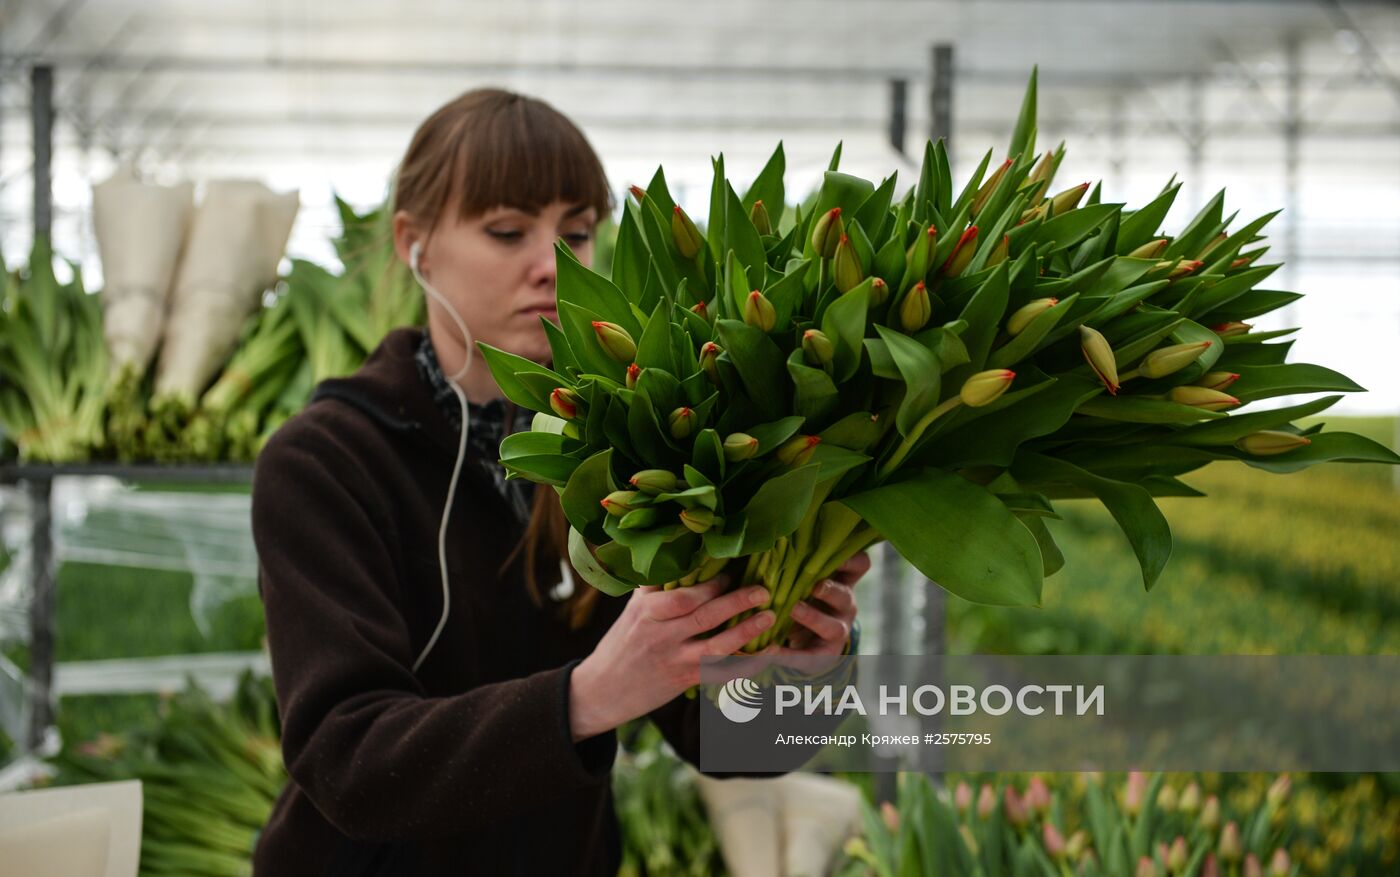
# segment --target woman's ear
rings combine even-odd
[[[401,210],[395,212],[392,221],[392,232],[395,252],[399,260],[406,265],[411,265],[411,250],[415,242],[420,242],[422,238],[421,233],[414,219],[407,211]]]

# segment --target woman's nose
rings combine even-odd
[[[556,265],[555,242],[552,238],[546,243],[539,245],[532,254],[530,269],[530,282],[534,285],[551,285],[555,282],[556,274]]]

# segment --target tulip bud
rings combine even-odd
[[[1169,854],[1169,849],[1167,843],[1164,841],[1158,841],[1156,849],[1157,857],[1160,862],[1165,863]]]
[[[757,453],[759,446],[759,440],[745,433],[735,432],[726,437],[723,443],[723,449],[726,462],[738,462],[752,458]]]
[[[949,277],[956,277],[965,269],[975,255],[978,227],[974,225],[964,231],[942,267],[943,273]]]
[[[964,781],[959,781],[954,793],[954,803],[959,814],[966,812],[971,805],[973,797],[973,793],[970,786]]]
[[[1168,239],[1162,238],[1151,241],[1140,246],[1131,251],[1127,257],[1141,259],[1157,259],[1166,249],[1169,244]]]
[[[834,357],[834,345],[826,334],[816,328],[804,331],[801,342],[806,362],[815,367],[823,367],[831,363]]]
[[[1190,260],[1184,260],[1175,264],[1169,272],[1167,278],[1169,281],[1174,280],[1198,270],[1205,262]],[[1170,264],[1169,262],[1159,263],[1159,265]]]
[[[1042,831],[1044,851],[1055,861],[1063,861],[1067,855],[1066,842],[1059,832],[1052,823],[1048,821],[1044,823]]]
[[[1253,328],[1252,324],[1239,321],[1233,321],[1210,326],[1211,330],[1220,337],[1224,338],[1247,333]]]
[[[888,830],[892,833],[898,833],[900,824],[900,814],[890,801],[882,801],[880,805],[881,818]]]
[[[1164,785],[1159,791],[1156,803],[1158,809],[1167,812],[1176,811],[1178,802],[1176,790],[1168,785]]]
[[[550,405],[553,411],[562,419],[571,420],[577,416],[580,399],[576,392],[568,388],[560,387],[552,391],[550,397]]]
[[[931,317],[932,309],[932,304],[924,282],[920,279],[905,297],[900,305],[899,312],[901,328],[907,333],[912,334],[925,326]]]
[[[926,232],[919,235],[906,253],[907,275],[917,280],[922,279],[926,276],[930,267],[937,237],[937,230],[931,225]]]
[[[864,281],[865,276],[857,254],[847,235],[842,234],[840,238],[834,255],[833,266],[833,280],[838,291],[844,293],[854,288]]]
[[[719,520],[713,511],[702,506],[689,509],[683,509],[679,516],[681,523],[689,530],[697,534],[703,534],[714,526]]]
[[[1082,324],[1079,328],[1082,353],[1092,369],[1111,395],[1116,395],[1119,385],[1115,355],[1107,339],[1099,331]]]
[[[646,195],[645,190],[635,185],[629,187],[631,193],[639,204],[643,201]]]
[[[1025,826],[1029,820],[1029,814],[1023,800],[1011,785],[1004,788],[1004,813],[1007,820],[1011,825],[1017,828]]]
[[[1239,257],[1233,260],[1230,265],[1228,270],[1237,270],[1250,264],[1256,257],[1256,255],[1251,255]]]
[[[1129,773],[1124,792],[1124,809],[1130,815],[1135,817],[1141,810],[1146,792],[1147,780],[1146,775],[1139,771],[1133,771]]]
[[[1201,803],[1200,792],[1200,787],[1194,780],[1186,786],[1178,801],[1178,809],[1187,815],[1194,815],[1200,807]]]
[[[1085,182],[1056,194],[1051,200],[1051,216],[1058,216],[1076,208],[1078,204],[1089,188],[1089,183]]]
[[[766,333],[772,330],[776,323],[776,312],[770,300],[758,290],[753,290],[746,299],[743,314],[744,322],[750,326],[757,328]]]
[[[610,493],[599,502],[607,513],[616,517],[621,517],[634,509],[644,507],[645,497],[640,491],[618,490]]]
[[[1264,871],[1256,855],[1251,853],[1246,856],[1242,871],[1242,877],[1264,877]]]
[[[776,452],[777,459],[784,464],[795,468],[803,465],[809,461],[820,441],[820,437],[812,435],[797,435],[785,442]]]
[[[627,367],[625,377],[625,385],[627,389],[635,389],[636,383],[640,376],[641,370],[638,364],[634,362]]]
[[[1234,446],[1240,450],[1258,456],[1271,456],[1285,453],[1310,444],[1311,440],[1308,437],[1283,431],[1271,430],[1262,430],[1247,435],[1236,441]]]
[[[1046,206],[1044,204],[1024,210],[1018,220],[1017,224],[1018,226],[1043,216],[1046,211]]]
[[[1138,373],[1144,377],[1156,379],[1172,374],[1193,363],[1213,344],[1209,341],[1173,345],[1155,350],[1148,354],[1139,366]]]
[[[1170,400],[1177,403],[1210,411],[1219,411],[1239,405],[1241,400],[1227,394],[1206,388],[1187,385],[1172,388],[1167,395]]]
[[[613,359],[622,363],[630,363],[635,359],[636,345],[629,333],[622,327],[614,323],[603,321],[593,321],[592,326],[599,342],[604,351]]]
[[[988,819],[992,814],[996,806],[996,799],[995,794],[992,788],[989,784],[983,784],[979,792],[977,807],[977,813],[980,819]]]
[[[1290,858],[1287,853],[1283,848],[1276,848],[1271,859],[1269,873],[1271,877],[1287,877],[1291,869],[1291,863]]]
[[[1066,843],[1066,854],[1068,858],[1075,861],[1079,860],[1088,848],[1088,836],[1086,831],[1082,829],[1073,833]]]
[[[1054,158],[1054,151],[1047,151],[1040,159],[1028,176],[1027,180],[1030,182],[1048,182],[1049,176]],[[1037,198],[1031,198],[1032,202],[1038,200]]]
[[[1026,803],[1033,813],[1041,815],[1048,811],[1051,804],[1051,796],[1048,787],[1040,777],[1031,777],[1025,797]]]
[[[1281,774],[1270,786],[1266,793],[1266,799],[1269,805],[1277,809],[1286,799],[1291,788],[1291,780],[1287,774]]]
[[[1203,806],[1199,822],[1202,827],[1212,832],[1219,825],[1220,815],[1220,806],[1218,798],[1214,795],[1210,795],[1206,800]]]
[[[1058,299],[1052,297],[1035,299],[1015,311],[1008,320],[1006,326],[1007,333],[1012,336],[1020,334],[1036,317],[1058,304]]]
[[[756,200],[750,210],[750,219],[756,230],[760,236],[767,236],[773,234],[773,227],[768,213],[762,200]]]
[[[621,517],[617,525],[621,529],[645,529],[655,525],[658,515],[658,510],[653,507],[643,507],[628,512]]]
[[[875,277],[872,281],[871,291],[869,297],[869,307],[877,307],[882,304],[888,299],[889,293],[889,288],[885,281],[879,277]]]
[[[1004,234],[1000,240],[989,254],[984,267],[993,267],[1005,261],[1009,256],[1009,235]]]
[[[1156,869],[1152,859],[1146,856],[1141,856],[1134,872],[1134,877],[1157,877]]]
[[[699,365],[713,383],[719,384],[720,379],[716,362],[718,356],[723,352],[721,347],[713,342],[707,342],[701,346],[699,358]]]
[[[834,257],[839,240],[844,233],[844,227],[841,218],[841,207],[832,209],[818,218],[814,224],[811,239],[813,249],[820,258],[828,259]]]
[[[628,482],[636,489],[652,495],[674,490],[678,483],[677,477],[672,472],[662,469],[647,469],[636,472]]]
[[[1223,391],[1240,378],[1239,373],[1235,373],[1223,371],[1212,371],[1205,374],[1198,380],[1193,385]]]
[[[1229,863],[1234,863],[1239,861],[1244,853],[1239,828],[1233,820],[1226,823],[1222,831],[1218,847],[1222,861]]]
[[[1179,835],[1171,845],[1166,861],[1169,869],[1175,874],[1183,873],[1189,859],[1189,853],[1185,838]]]
[[[1005,369],[992,369],[977,373],[967,379],[960,389],[959,396],[962,404],[975,408],[987,405],[999,398],[1010,386],[1015,377],[1015,372]]]
[[[691,408],[683,406],[672,411],[668,418],[669,431],[674,439],[681,440],[687,438],[693,430],[695,419]]]
[[[1220,877],[1219,866],[1215,854],[1211,851],[1205,857],[1199,877]]]
[[[1012,164],[1012,160],[1008,158],[983,184],[978,190],[971,207],[971,216],[975,218],[980,212],[999,184]]]
[[[699,253],[702,243],[702,239],[698,230],[691,219],[680,206],[676,205],[673,210],[671,225],[673,240],[678,251],[685,259],[692,259]]]
[[[711,316],[706,302],[702,300],[697,303],[689,309],[708,323],[712,322]]]

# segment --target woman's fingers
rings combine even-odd
[[[802,625],[823,641],[844,643],[850,632],[850,624],[842,618],[828,614],[805,602],[798,602],[793,608],[791,617],[796,622]]]
[[[691,614],[699,607],[711,601],[725,591],[729,580],[725,573],[715,578],[691,586],[679,587],[668,591],[659,589],[654,586],[636,589],[644,592],[647,603],[647,613],[652,619],[660,621],[670,620]]]
[[[707,639],[699,640],[702,655],[731,655],[772,625],[776,614],[771,610],[764,610],[738,624]]]
[[[742,612],[760,605],[767,601],[768,593],[764,587],[755,585],[718,596],[699,606],[690,614],[679,619],[678,623],[684,624],[689,635],[697,635],[705,633],[717,627]]]
[[[813,589],[812,598],[819,600],[831,609],[835,615],[854,615],[855,603],[854,585],[836,581],[832,579],[826,579],[821,582]]]
[[[866,551],[860,551],[844,562],[831,577],[837,581],[848,585],[853,584],[861,578],[871,568],[872,562]]]

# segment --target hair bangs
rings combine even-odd
[[[460,218],[468,219],[500,206],[512,207],[533,213],[556,201],[594,207],[600,221],[611,212],[611,195],[602,165],[581,131],[559,112],[542,102],[510,93],[501,93],[497,100],[491,101],[473,122],[477,123],[463,126],[452,165],[452,186]]]

